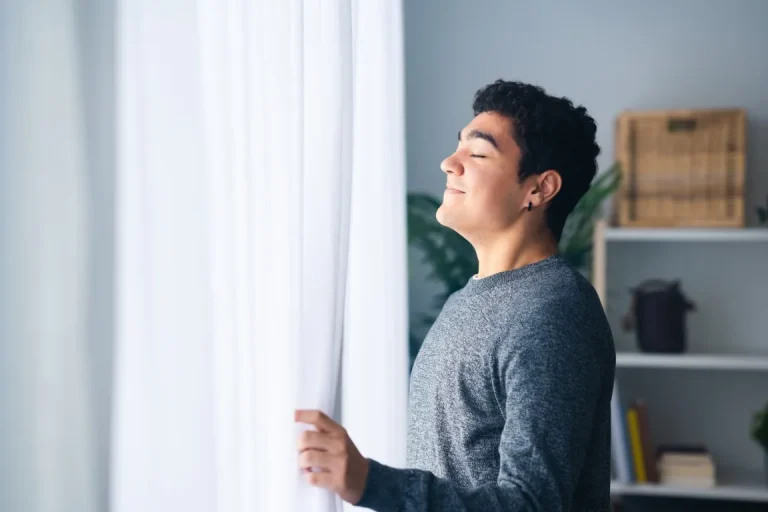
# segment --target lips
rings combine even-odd
[[[446,192],[451,193],[464,193],[464,191],[448,186],[446,188]]]

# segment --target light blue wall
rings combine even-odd
[[[95,491],[94,508],[108,511],[113,337],[114,254],[115,88],[114,82],[116,1],[112,0],[70,0],[62,1],[0,0],[0,455],[0,510],[36,510],[51,502],[38,471],[46,457],[37,450],[45,450],[53,441],[38,446],[40,425],[34,413],[43,407],[34,399],[53,401],[58,398],[49,394],[41,397],[29,383],[39,384],[40,376],[58,376],[59,368],[46,365],[44,356],[57,358],[62,354],[45,352],[46,340],[26,340],[14,320],[27,310],[19,302],[31,275],[18,271],[20,261],[37,261],[40,255],[23,253],[28,237],[21,220],[31,207],[24,204],[24,172],[33,166],[21,167],[17,155],[38,144],[41,152],[66,153],[59,147],[52,148],[54,137],[43,131],[38,139],[24,137],[31,132],[20,127],[19,105],[28,105],[31,95],[49,116],[51,132],[65,124],[79,125],[61,112],[81,114],[84,139],[82,181],[77,188],[82,191],[82,207],[87,218],[86,246],[77,251],[87,259],[87,289],[83,291],[87,311],[82,359],[85,363],[88,411],[87,427],[94,435],[87,450],[79,446],[65,446],[84,457],[94,452],[95,464],[72,462],[73,475],[83,466],[93,471]],[[31,27],[48,27],[52,34],[71,30],[75,36],[73,53],[31,36]],[[62,87],[58,70],[70,70],[77,75],[77,102],[84,111],[65,109],[68,90]],[[72,233],[69,217],[51,206],[46,233]],[[63,303],[55,315],[46,316],[47,308],[40,304],[39,324],[68,325],[68,310]],[[62,429],[61,438],[75,430],[76,413],[62,420],[69,430]],[[60,169],[50,168],[50,180],[61,179]],[[65,339],[66,333],[58,334],[47,343],[59,343]],[[79,261],[73,261],[66,269],[76,273]],[[50,283],[51,292],[61,288],[58,281]],[[61,393],[65,403],[69,404],[67,393]],[[75,188],[69,181],[64,190]],[[70,13],[72,17],[61,17],[62,12]],[[36,69],[38,74],[30,75],[30,69]]]
[[[755,222],[754,205],[768,194],[768,0],[653,0],[640,2],[588,1],[434,0],[405,0],[406,102],[408,190],[441,194],[446,180],[439,168],[440,161],[455,148],[456,132],[471,119],[471,97],[478,88],[498,78],[515,79],[540,84],[553,94],[567,96],[586,107],[598,122],[598,138],[603,151],[599,161],[602,170],[613,160],[613,120],[622,109],[746,107],[749,120],[749,139],[747,211],[749,222]],[[436,288],[423,280],[424,270],[417,264],[413,265],[409,299],[412,311],[425,311]]]

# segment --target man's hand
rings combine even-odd
[[[337,494],[344,500],[354,505],[360,501],[364,490],[369,469],[368,460],[361,455],[343,427],[339,425],[321,411],[313,410],[296,410],[295,421],[315,426],[318,431],[306,431],[301,434],[298,441],[299,465],[305,478],[311,485],[328,489]]]

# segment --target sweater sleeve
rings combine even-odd
[[[499,378],[503,384],[500,404],[504,408],[505,422],[499,446],[500,470],[496,483],[473,488],[459,488],[450,481],[421,470],[391,468],[372,460],[363,496],[358,505],[381,512],[494,511],[542,511],[553,512],[570,510],[574,492],[589,444],[604,370],[598,356],[597,340],[581,338],[578,330],[566,320],[559,322],[550,321],[530,326],[520,342],[506,344],[510,349],[499,360]]]

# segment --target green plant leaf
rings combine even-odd
[[[764,408],[758,411],[754,414],[750,432],[752,439],[761,445],[764,450],[768,451],[768,402]]]
[[[615,193],[621,182],[621,174],[619,164],[615,163],[609,169],[597,176],[590,188],[581,199],[570,215],[565,225],[559,246],[561,254],[574,266],[581,267],[585,264],[588,254],[591,250],[595,221],[605,200]]]

